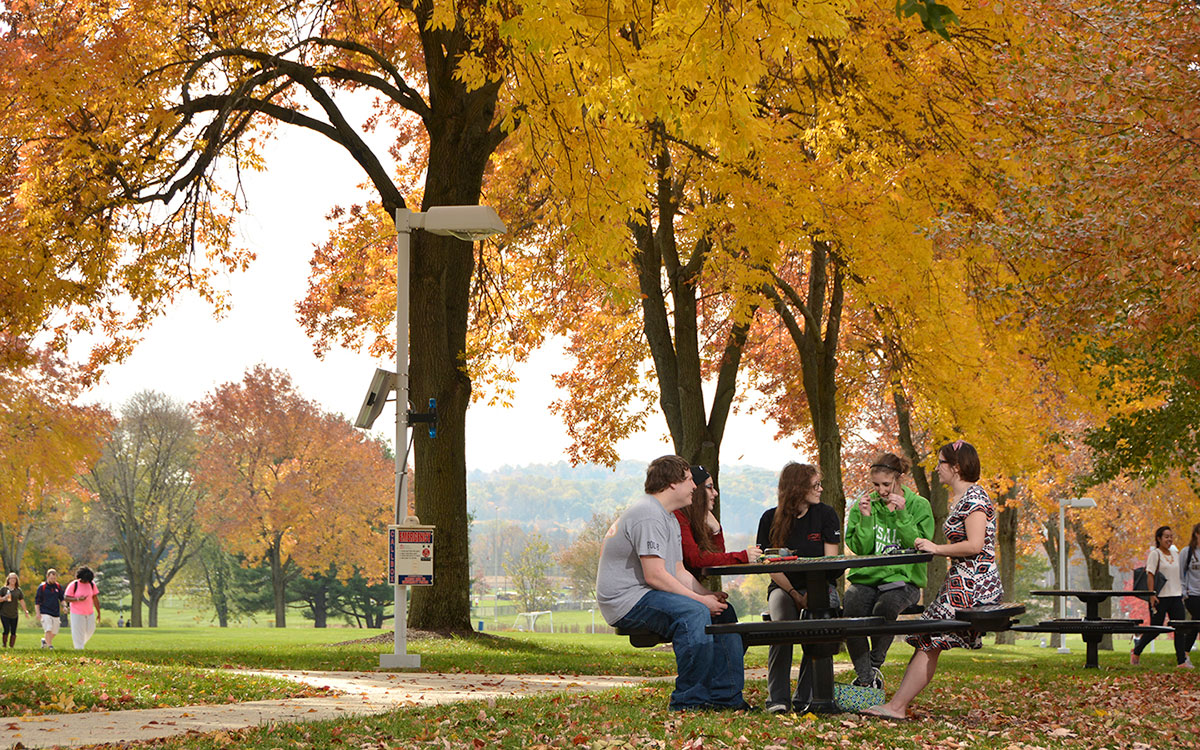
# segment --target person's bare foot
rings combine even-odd
[[[876,717],[894,721],[904,721],[908,719],[907,715],[894,712],[888,708],[886,704],[871,706],[863,710],[862,713]]]

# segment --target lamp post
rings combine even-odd
[[[1095,500],[1089,497],[1078,498],[1077,497],[1059,499],[1059,579],[1060,589],[1069,590],[1069,576],[1067,568],[1067,558],[1065,542],[1065,507],[1086,508],[1092,508],[1097,506]],[[1059,619],[1066,619],[1066,596],[1059,596]],[[1070,653],[1065,644],[1065,635],[1060,640],[1059,653]]]
[[[505,231],[506,227],[492,208],[485,206],[433,206],[424,212],[415,212],[405,208],[396,209],[395,216],[397,239],[396,373],[392,387],[396,392],[394,524],[399,525],[409,520],[405,516],[406,507],[409,411],[408,355],[409,349],[410,242],[412,230],[419,229],[442,236],[453,236],[465,241],[474,242]],[[394,594],[394,653],[380,655],[380,666],[384,668],[416,668],[420,666],[420,655],[406,653],[407,586],[396,584]]]

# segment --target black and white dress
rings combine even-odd
[[[951,509],[943,527],[948,545],[967,540],[965,520],[972,512],[984,512],[986,519],[985,537],[981,552],[971,557],[953,558],[944,583],[936,598],[925,610],[921,617],[928,619],[955,619],[955,609],[999,602],[1004,595],[996,559],[996,512],[985,490],[978,485],[971,485]],[[961,632],[937,634],[914,634],[906,637],[906,641],[921,650],[960,648],[981,649],[982,632],[971,630]]]

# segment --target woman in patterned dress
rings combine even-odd
[[[914,547],[918,550],[950,558],[951,566],[940,592],[921,616],[926,619],[955,619],[955,609],[999,602],[1003,593],[995,552],[996,533],[995,510],[985,490],[977,484],[980,474],[980,463],[976,449],[968,443],[959,440],[941,447],[937,467],[939,480],[950,487],[952,504],[943,528],[948,543],[939,545],[928,539],[916,539]],[[906,719],[909,703],[932,681],[941,651],[956,647],[980,649],[982,634],[976,631],[951,633],[915,634],[905,639],[917,648],[897,690],[889,702],[866,709],[866,713],[891,719]]]

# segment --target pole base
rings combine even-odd
[[[419,654],[400,653],[380,654],[379,662],[380,668],[389,669],[415,669],[420,668],[420,664],[421,658]]]
[[[1070,649],[1066,646],[1062,646],[1057,649],[1057,653],[1063,654],[1067,654],[1071,653]]]

